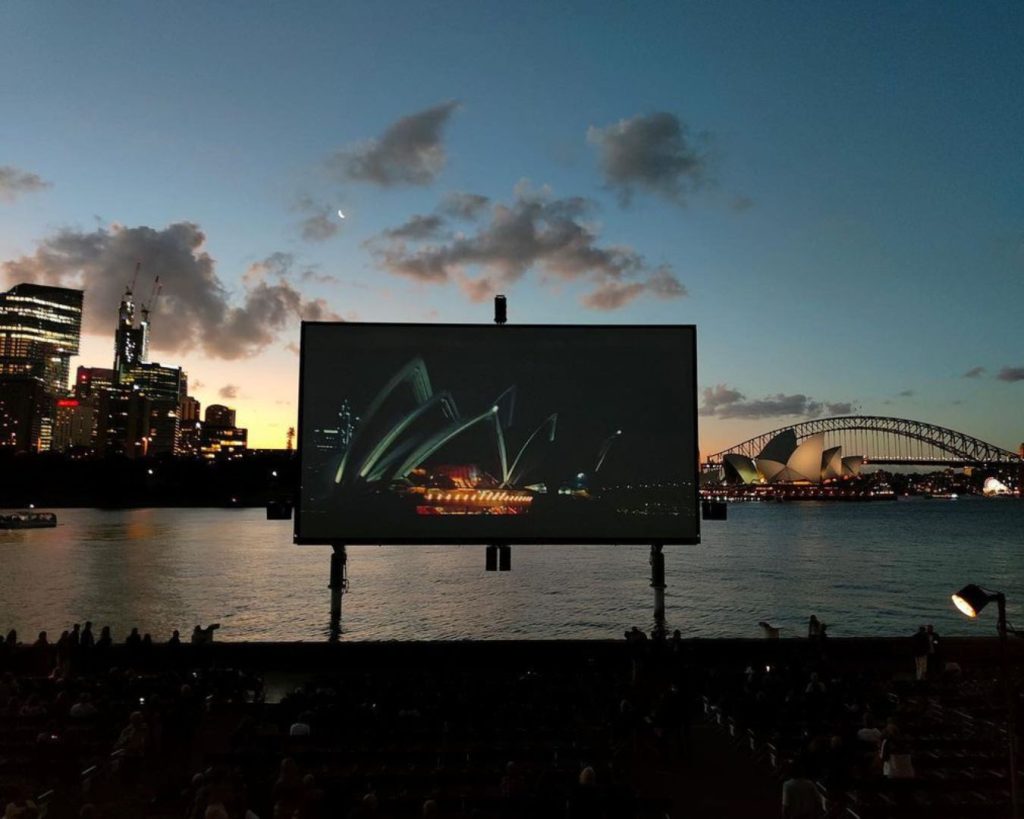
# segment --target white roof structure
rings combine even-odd
[[[782,483],[799,482],[820,483],[824,481],[852,477],[859,474],[864,458],[860,456],[842,456],[841,447],[824,448],[824,433],[813,435],[799,443],[793,429],[787,429],[770,440],[755,458],[733,453],[727,454],[724,459],[724,477],[728,483]]]

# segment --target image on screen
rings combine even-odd
[[[695,355],[694,326],[522,326],[305,323],[302,332],[299,435],[301,482],[294,539],[300,543],[698,543]]]

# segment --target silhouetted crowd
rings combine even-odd
[[[22,647],[13,634],[0,681],[0,805],[8,805],[9,816],[34,817],[45,807],[47,819],[74,819],[148,816],[193,819],[322,819],[340,817],[552,817],[582,819],[665,817],[666,799],[638,792],[635,773],[642,757],[670,758],[686,752],[688,727],[699,701],[671,641],[658,640],[615,667],[594,663],[567,668],[409,668],[403,672],[348,668],[320,676],[297,676],[278,702],[267,702],[262,678],[207,664],[174,664],[178,635],[159,647],[135,629],[114,649],[109,628],[93,640],[91,624],[66,631],[56,644],[44,639]]]

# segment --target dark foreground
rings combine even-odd
[[[61,657],[24,646],[0,656],[0,800],[49,817],[298,817],[733,817],[778,816],[783,782],[795,763],[806,770],[828,815],[856,817],[976,817],[1009,815],[1005,705],[997,680],[997,642],[989,639],[946,639],[930,680],[918,684],[908,639],[805,641],[557,642],[269,644],[217,643],[201,646],[112,647],[106,652]],[[883,733],[888,751],[910,756],[915,777],[896,781],[883,775],[879,742],[857,737],[866,717]],[[1010,654],[1016,668],[1024,657],[1019,639]]]

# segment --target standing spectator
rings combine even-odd
[[[55,645],[57,669],[59,670],[62,676],[67,676],[70,669],[72,659],[73,645],[72,639],[69,631],[64,630]]]
[[[95,638],[92,631],[92,622],[87,620],[81,634],[80,645],[83,650],[88,651],[94,647],[95,643]]]
[[[110,626],[102,626],[100,637],[96,644],[96,648],[108,649],[112,646],[112,638]]]
[[[109,626],[104,626],[101,630],[100,637],[96,642],[94,654],[94,663],[92,667],[95,669],[105,669],[109,662],[109,657],[112,644],[112,640],[111,631]]]
[[[922,681],[926,679],[928,668],[928,660],[930,652],[930,639],[925,627],[922,624],[912,638],[915,663],[915,673],[917,681]]]
[[[821,624],[816,615],[812,614],[810,617],[808,627],[808,638],[812,640],[818,639],[821,635]]]
[[[943,668],[939,634],[934,629],[933,625],[929,624],[926,630],[929,638],[928,673],[929,677],[933,678],[937,678],[941,676]]]
[[[49,674],[53,667],[51,652],[51,645],[48,640],[46,631],[40,631],[37,639],[33,645],[33,659],[36,672],[43,675]]]

